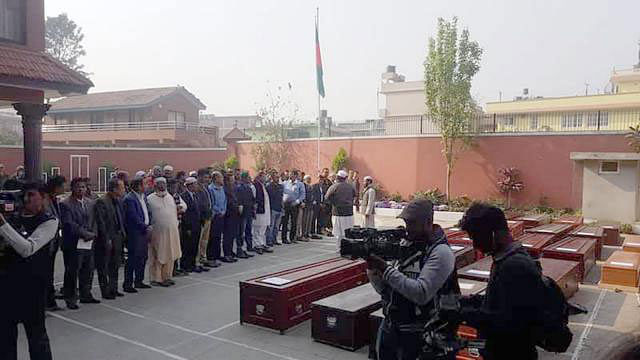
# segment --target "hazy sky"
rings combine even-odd
[[[87,56],[81,59],[95,84],[91,92],[138,88],[183,85],[207,105],[206,112],[221,115],[253,114],[264,100],[266,88],[290,82],[305,119],[313,119],[317,113],[314,46],[314,19],[316,6],[320,6],[320,37],[324,66],[326,97],[323,104],[336,121],[357,121],[377,115],[377,95],[381,73],[389,63],[410,80],[421,80],[428,36],[434,33],[438,17],[458,16],[484,50],[481,69],[474,81],[473,94],[481,103],[496,100],[501,90],[505,99],[510,99],[528,86],[532,95],[554,96],[584,94],[586,82],[590,84],[590,92],[603,91],[613,67],[629,67],[638,62],[638,41],[640,37],[640,1],[564,0],[440,1],[270,0],[115,0],[105,1],[45,0],[46,16],[54,16],[64,11],[84,29]]]

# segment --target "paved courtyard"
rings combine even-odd
[[[220,267],[209,272],[176,279],[177,285],[170,288],[154,288],[96,305],[82,305],[78,311],[64,310],[49,314],[46,321],[55,359],[160,359],[228,359],[232,360],[247,359],[325,360],[331,359],[362,360],[367,359],[367,347],[351,352],[314,342],[310,335],[310,320],[290,330],[284,335],[260,327],[239,325],[239,293],[238,282],[259,275],[323,260],[336,256],[334,239],[324,239],[310,242],[276,247],[276,252]],[[632,332],[640,323],[638,300],[635,294],[617,293],[586,284],[572,300],[587,307],[591,313],[571,318],[575,338],[572,347],[564,354],[542,354],[541,359],[597,359],[598,352],[627,332]],[[20,359],[28,359],[26,340],[21,328],[19,344]],[[381,217],[377,223],[388,226],[397,224],[397,219]],[[591,284],[600,277],[596,269],[588,276]],[[56,276],[56,282],[62,282],[62,263]],[[94,286],[94,296],[99,297],[98,288]]]

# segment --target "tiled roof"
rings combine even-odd
[[[176,93],[180,93],[189,99],[199,108],[204,109],[205,107],[195,96],[182,87],[167,87],[118,91],[95,93],[84,95],[66,97],[53,103],[48,113],[51,113],[71,111],[109,109],[122,109],[148,106],[161,99],[166,96]]]
[[[5,46],[0,46],[0,78],[3,83],[34,87],[45,89],[57,90],[60,94],[75,93],[86,93],[93,84],[89,79],[70,69],[44,52],[33,51]]]

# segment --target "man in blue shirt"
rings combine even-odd
[[[300,180],[299,170],[292,170],[291,173],[290,178],[284,182],[283,187],[284,185],[283,193],[284,215],[282,219],[282,240],[284,244],[296,243],[297,222],[298,214],[300,207],[306,197],[304,184]],[[289,226],[289,239],[287,239],[287,229]]]
[[[217,171],[212,172],[213,180],[209,187],[209,192],[211,193],[212,205],[211,203],[212,213],[210,235],[207,250],[207,257],[210,263],[215,266],[218,265],[218,260],[223,260],[221,255],[222,235],[225,225],[225,217],[227,209],[227,202],[224,188],[223,175]]]

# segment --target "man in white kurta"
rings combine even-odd
[[[274,252],[266,246],[266,233],[271,221],[271,210],[269,196],[264,185],[264,173],[260,172],[256,177],[252,187],[253,194],[256,201],[256,213],[252,225],[252,236],[254,248],[259,255],[265,252],[269,253]]]
[[[362,194],[362,197],[360,203],[360,212],[364,217],[364,222],[363,227],[368,228],[375,228],[375,205],[376,191],[373,185],[373,179],[369,176],[364,177],[365,185],[365,189]]]
[[[179,198],[180,205],[176,205],[176,202],[173,196],[167,192],[167,182],[165,178],[160,177],[155,179],[155,192],[151,194],[147,197],[147,201],[152,217],[152,229],[149,247],[150,271],[152,285],[167,287],[176,283],[171,279],[173,274],[174,262],[181,257],[180,237],[178,223],[178,206],[185,210],[187,205]]]

